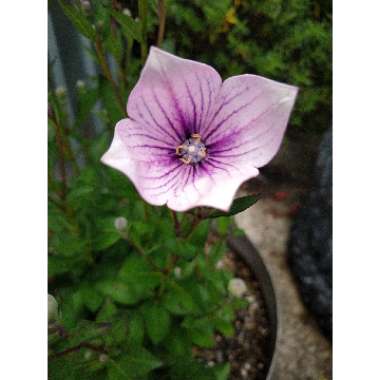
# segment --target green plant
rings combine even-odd
[[[152,207],[143,202],[127,178],[99,162],[112,137],[111,131],[116,121],[125,115],[125,100],[145,59],[147,50],[147,33],[154,27],[148,22],[147,3],[141,0],[138,7],[140,20],[136,21],[119,7],[117,2],[98,1],[89,9],[82,4],[60,1],[61,8],[80,32],[91,41],[92,48],[90,54],[100,67],[101,74],[78,84],[75,120],[68,116],[66,91],[54,90],[50,80],[48,117],[49,181],[49,292],[53,294],[59,306],[59,314],[54,309],[49,325],[49,379],[187,379],[226,379],[228,375],[228,363],[209,368],[192,358],[192,346],[213,347],[215,331],[230,337],[234,332],[233,322],[236,310],[246,306],[245,301],[228,294],[228,284],[232,275],[227,269],[216,270],[216,264],[226,252],[225,237],[229,230],[237,232],[225,213],[204,209],[178,215],[163,207]],[[83,127],[91,115],[103,121],[103,129],[89,137]],[[244,197],[233,204],[230,214],[242,211],[257,200],[253,197]],[[118,68],[113,72],[110,68],[109,59],[112,55]],[[132,50],[135,44],[141,48],[136,51]],[[161,19],[160,37],[164,23]],[[211,225],[215,231],[210,235]]]

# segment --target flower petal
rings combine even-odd
[[[229,78],[223,84],[211,122],[205,126],[201,133],[207,146],[210,157],[226,162],[240,166],[247,161],[257,168],[262,167],[272,159],[279,149],[297,93],[297,88],[261,77],[247,74]]]
[[[145,124],[147,130],[154,131],[160,137],[177,146],[192,134],[199,132],[200,125],[207,123],[222,83],[220,76],[213,68],[205,64],[190,60],[180,58],[152,46],[149,55],[139,80],[129,97],[127,111],[130,118]]]
[[[185,211],[192,208],[202,206],[213,207],[224,211],[228,211],[233,201],[235,194],[242,183],[248,179],[257,176],[260,172],[252,165],[244,165],[244,167],[240,168],[228,164],[224,164],[217,160],[206,159],[200,165],[190,166],[190,174],[187,181],[182,184],[180,190],[173,193],[167,204],[168,207],[176,211]]]
[[[116,124],[114,138],[109,149],[103,156],[101,160],[104,163],[122,172],[129,177],[142,197],[148,202],[155,205],[162,205],[166,203],[172,192],[176,188],[184,173],[182,169],[183,165],[175,155],[175,149],[163,140],[157,139],[148,134],[144,125],[142,125],[130,119],[124,119]]]

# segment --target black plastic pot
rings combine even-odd
[[[268,354],[268,364],[266,369],[267,373],[267,380],[275,380],[274,368],[278,331],[278,314],[277,303],[273,285],[268,271],[257,250],[245,236],[240,236],[238,237],[230,237],[228,240],[229,247],[242,258],[254,274],[260,285],[269,319],[269,338],[267,354]]]

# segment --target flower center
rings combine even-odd
[[[201,136],[198,134],[192,134],[190,138],[186,139],[183,143],[176,148],[176,153],[181,161],[186,164],[194,164],[198,163],[203,160],[206,156],[207,152],[206,146],[204,144],[201,140]]]

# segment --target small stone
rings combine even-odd
[[[242,376],[242,377],[246,378],[248,375],[247,369],[246,371],[243,367],[240,372]]]
[[[214,367],[215,363],[214,361],[209,361],[207,364],[208,367]]]
[[[243,368],[248,371],[251,369],[251,364],[247,362],[245,364],[244,362]]]

